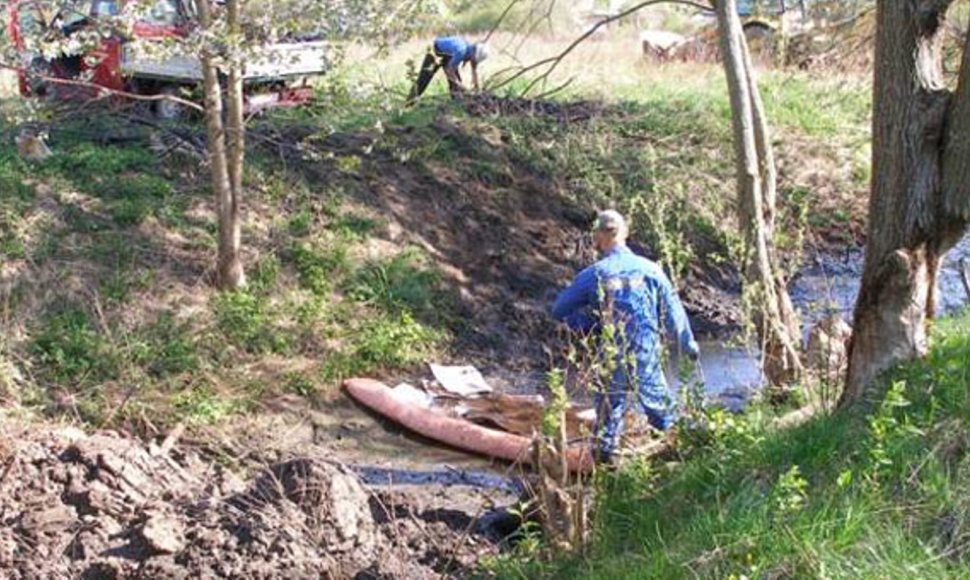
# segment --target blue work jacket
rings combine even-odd
[[[661,338],[663,334],[675,339],[681,350],[689,354],[696,354],[698,350],[686,313],[669,279],[658,264],[635,254],[626,245],[618,245],[609,251],[598,261],[580,272],[569,287],[559,295],[552,309],[552,316],[577,331],[590,332],[601,328],[604,316],[609,314],[614,325],[618,362],[634,355],[637,367],[636,374],[639,381],[656,386],[665,384],[661,360]]]
[[[471,60],[474,53],[474,45],[459,37],[440,37],[435,39],[434,44],[434,51],[440,55],[446,55],[448,59],[444,66],[449,69],[457,69],[463,62]]]

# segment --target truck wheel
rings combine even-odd
[[[766,24],[759,22],[755,22],[744,25],[743,30],[748,47],[753,61],[758,64],[765,65],[770,65],[774,63],[776,50],[775,52],[776,35],[774,30]]]
[[[31,94],[40,97],[54,96],[52,94],[56,88],[56,84],[49,82],[46,78],[54,77],[54,71],[51,62],[39,57],[35,57],[30,63],[27,68],[27,78],[28,88]]]
[[[175,101],[168,99],[159,99],[154,104],[154,111],[155,115],[159,120],[172,121],[184,118],[186,114],[186,110],[185,106]],[[157,94],[160,95],[176,97],[180,96],[180,91],[178,86],[165,86],[160,88]]]

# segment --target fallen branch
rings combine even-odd
[[[190,108],[200,112],[204,111],[204,107],[190,100],[167,94],[145,95],[117,89],[108,88],[89,81],[62,78],[43,75],[28,71],[23,68],[0,62],[0,69],[12,70],[19,73],[23,73],[37,79],[55,84],[80,87],[94,90],[109,95],[118,96],[133,100],[146,101],[170,101]]]
[[[178,440],[182,435],[185,429],[185,425],[183,422],[179,422],[168,434],[154,455],[167,455],[174,447]]]

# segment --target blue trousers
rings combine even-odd
[[[651,426],[662,431],[668,430],[676,420],[676,407],[662,376],[639,376],[634,389],[629,385],[627,380],[617,377],[610,384],[606,393],[594,393],[594,401],[597,418],[594,432],[596,436],[594,452],[603,460],[608,459],[615,450],[623,431],[624,416],[629,407],[630,399],[635,395],[640,410],[647,418]]]

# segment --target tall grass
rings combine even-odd
[[[882,379],[885,401],[867,410],[844,411],[816,418],[794,429],[777,429],[759,411],[739,419],[716,414],[709,417],[707,432],[700,439],[687,437],[689,460],[673,465],[633,465],[605,478],[600,487],[594,545],[587,557],[544,565],[534,561],[499,569],[506,574],[541,573],[557,577],[624,578],[755,578],[800,577],[881,578],[904,577],[923,578],[968,577],[970,569],[970,381],[970,311],[937,327],[927,359],[900,367]]]

